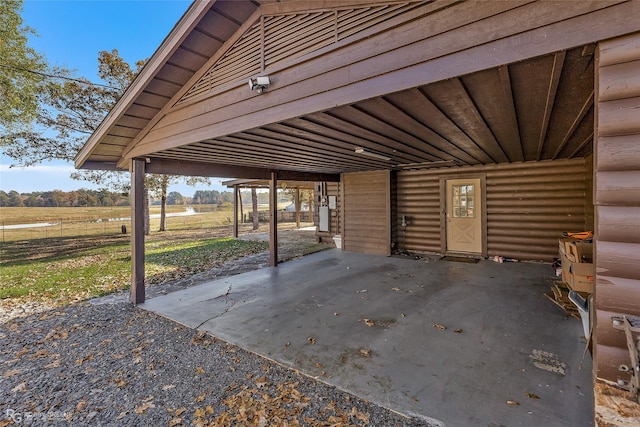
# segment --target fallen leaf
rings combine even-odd
[[[125,412],[121,412],[116,419],[117,420],[119,420],[125,417],[129,412],[130,411],[123,411]]]
[[[401,288],[397,287],[395,287],[391,289],[393,290],[391,291],[401,291]]]
[[[178,417],[184,413],[185,411],[186,413],[186,408],[182,407],[177,409],[176,409],[174,413],[175,416]]]
[[[452,332],[457,333],[462,333],[463,331],[463,330],[459,328],[457,329],[456,329]]]
[[[204,393],[200,395],[195,398],[195,402],[201,403],[200,402],[204,401],[205,397],[205,393]]]
[[[148,401],[142,405],[136,408],[134,411],[136,414],[140,414],[144,413],[147,409],[154,408],[155,408],[155,406],[152,402]]]
[[[291,343],[290,342],[286,342],[284,345],[285,347],[289,347]]]
[[[176,385],[172,384],[168,384],[170,385],[166,385],[162,387],[163,392],[164,391],[168,391],[166,390],[172,389],[176,387]]]
[[[194,411],[194,416],[197,418],[204,418],[205,416],[205,411],[201,408],[199,408]]]
[[[52,362],[44,366],[44,367],[48,369],[55,368],[59,367],[61,362],[61,360],[59,359],[57,359]]]
[[[306,340],[311,344],[315,344],[316,340],[314,339],[316,338],[310,337]]]
[[[405,317],[407,316],[403,313],[401,313],[400,316],[404,318]]]
[[[173,427],[177,425],[182,424],[183,420],[182,418],[174,418],[169,421],[169,427]]]
[[[506,404],[507,403],[509,405],[520,405],[520,403],[516,401],[511,400],[507,400]]]
[[[26,390],[26,382],[23,382],[21,383],[12,389],[11,390],[12,393],[23,392]]]
[[[83,398],[76,406],[76,411],[80,412],[81,411],[85,409],[87,405],[87,403],[86,399]]]
[[[532,399],[539,399],[541,398],[537,395],[533,393],[528,392],[524,394],[526,395],[525,396]]]
[[[369,423],[370,415],[367,413],[361,412],[359,411],[354,407],[353,406],[349,415],[361,421],[366,425],[370,424]]]
[[[366,349],[362,348],[364,349],[360,349],[360,353],[366,357],[370,357],[372,352],[371,349]]]
[[[362,293],[369,292],[367,291],[369,290],[363,289],[356,292],[357,293]]]
[[[447,328],[443,325],[439,324],[433,324],[433,328],[434,327],[442,331],[443,331]]]
[[[369,319],[364,319],[362,320],[367,326],[372,327],[376,324],[375,323],[373,320]]]
[[[14,370],[7,371],[3,376],[4,378],[8,378],[19,374],[22,373],[22,370],[18,369],[14,369]]]
[[[124,380],[120,378],[116,378],[114,381],[119,388],[121,388],[125,387],[127,383]]]
[[[205,371],[202,367],[200,367],[198,366],[196,369],[196,375],[200,375],[206,372]]]

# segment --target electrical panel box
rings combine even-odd
[[[319,231],[324,232],[330,231],[330,226],[329,228],[330,222],[329,207],[327,206],[320,206],[319,209]]]

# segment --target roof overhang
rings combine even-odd
[[[148,171],[226,177],[264,179],[274,170],[281,176],[297,173],[302,180],[335,179],[339,173],[364,170],[426,168],[584,157],[592,151],[594,112],[594,46],[597,41],[640,30],[640,2],[466,2],[446,1],[400,2],[378,0],[341,2],[287,1],[195,1],[76,157],[77,168],[127,169],[131,158],[146,158]],[[261,95],[248,88],[247,79],[259,75],[271,75],[271,86]]]

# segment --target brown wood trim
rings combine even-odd
[[[98,145],[103,134],[125,113],[128,108],[144,90],[148,83],[156,75],[163,64],[168,61],[198,22],[209,10],[216,0],[203,0],[192,4],[175,26],[170,35],[165,39],[145,66],[127,89],[117,104],[108,114],[78,153],[75,158],[76,167],[80,167]],[[128,167],[126,163],[119,166],[123,168]]]
[[[603,26],[603,16],[621,20],[620,26],[616,25],[616,31],[629,26],[629,16],[634,13],[634,2],[609,7],[604,11],[596,11],[521,33],[438,58],[356,82],[356,70],[371,76],[371,70],[381,68],[368,61],[389,63],[388,59],[383,55],[363,61],[357,67],[350,66],[350,81],[345,81],[344,69],[338,69],[306,80],[297,72],[296,78],[279,76],[281,88],[260,99],[251,98],[256,112],[246,116],[247,108],[241,104],[248,95],[228,92],[229,100],[220,99],[222,104],[229,103],[224,115],[217,111],[200,116],[197,123],[188,120],[176,126],[184,131],[174,129],[181,133],[180,142],[173,140],[173,144],[182,144],[205,138],[237,132],[246,127],[247,120],[255,126],[308,113],[359,100],[364,95],[371,97],[450,77],[453,69],[456,74],[471,72],[570,47],[575,43],[589,42],[612,31],[610,25]],[[162,131],[146,139],[158,150],[172,146],[172,139]],[[152,148],[141,145],[128,155],[147,153]],[[576,26],[594,28],[588,33],[571,31]],[[271,104],[279,106],[277,113],[261,111]],[[306,100],[303,106],[291,98],[294,93]],[[489,62],[468,61],[469,54]],[[176,116],[166,123],[182,119]],[[311,87],[315,93],[310,103]],[[412,51],[420,47],[411,45]],[[403,52],[391,52],[396,56]],[[425,76],[429,76],[429,81],[425,81]],[[294,69],[286,72],[293,73]]]
[[[146,166],[147,172],[152,173],[191,176],[220,177],[237,178],[266,179],[270,179],[272,171],[268,169],[201,162],[166,160],[164,159],[152,158]],[[336,182],[340,181],[340,174],[310,173],[286,170],[278,170],[278,176],[283,180],[312,181],[317,181]]]

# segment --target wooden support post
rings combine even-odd
[[[239,191],[239,188],[237,184],[233,186],[234,191],[233,214],[233,237],[237,239],[239,235],[238,216]]]
[[[145,228],[144,199],[145,161],[142,159],[133,159],[131,163],[131,225],[132,229],[131,248],[131,269],[132,267],[130,294],[130,300],[132,304],[139,304],[145,302]]]
[[[270,232],[269,243],[270,254],[269,261],[269,265],[273,267],[278,266],[277,234],[277,176],[276,172],[271,172],[271,177],[269,191]]]
[[[295,200],[296,220],[296,227],[300,229],[300,191],[299,187],[296,187],[295,192]]]

